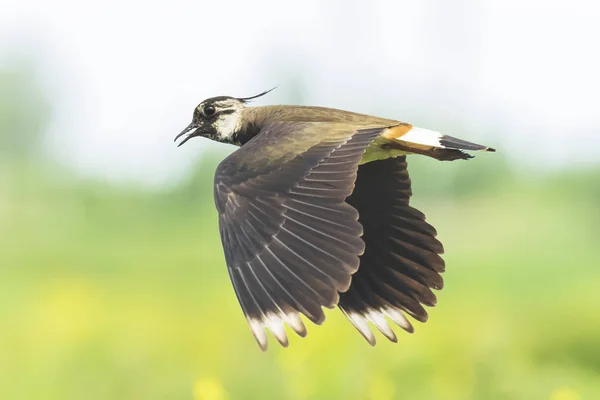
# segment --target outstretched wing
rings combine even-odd
[[[426,222],[424,214],[408,205],[411,194],[411,183],[407,169],[406,155],[398,158],[372,162],[359,167],[355,190],[347,201],[360,212],[359,221],[364,227],[363,239],[366,245],[365,253],[361,257],[359,271],[353,276],[351,288],[340,296],[339,308],[371,345],[375,345],[375,337],[368,324],[372,323],[390,340],[396,342],[397,338],[387,321],[386,316],[407,331],[412,333],[413,327],[403,313],[423,322],[427,320],[427,313],[423,306],[434,306],[437,298],[431,289],[440,289],[444,286],[441,274],[446,266],[440,256],[443,252],[443,246],[436,238],[436,230]]]
[[[278,123],[265,128],[263,132],[224,160],[217,169],[215,177],[215,201],[219,214],[219,226],[227,265],[235,292],[255,338],[263,351],[267,349],[266,326],[283,346],[289,345],[283,324],[287,323],[300,336],[306,336],[306,329],[299,315],[303,314],[316,324],[324,322],[323,306],[332,308],[338,303],[339,293],[349,288],[352,275],[359,267],[359,256],[364,252],[365,246],[361,238],[363,230],[356,210],[344,201],[353,189],[359,162],[366,148],[381,132],[383,128],[369,129],[347,132],[348,127],[340,124]]]

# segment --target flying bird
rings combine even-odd
[[[442,290],[445,264],[440,255],[445,251],[435,229],[426,220],[424,214],[410,206],[411,187],[406,158],[410,154],[417,154],[443,161],[461,160],[473,157],[465,151],[496,151],[491,148],[395,120],[324,107],[283,105],[251,107],[249,101],[267,94],[270,90],[251,97],[241,98],[222,96],[205,99],[194,109],[192,121],[174,140],[184,137],[179,146],[196,136],[240,147],[218,165],[214,178],[214,196],[225,259],[233,288],[251,331],[261,350],[268,349],[267,328],[283,347],[289,344],[284,323],[303,338],[308,333],[300,314],[319,326],[326,320],[323,309],[337,306],[371,346],[377,342],[369,322],[393,343],[398,341],[388,319],[410,333],[414,330],[407,316],[424,323],[429,316],[423,306],[432,307],[437,303],[433,290]]]

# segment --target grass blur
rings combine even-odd
[[[206,400],[262,398],[273,399],[535,399],[568,400],[600,398],[600,250],[600,170],[569,171],[559,174],[528,174],[508,166],[501,153],[482,155],[468,162],[445,163],[412,157],[409,161],[414,184],[414,205],[425,212],[445,244],[447,267],[444,287],[426,325],[415,323],[416,333],[410,336],[398,328],[399,344],[391,344],[378,334],[378,346],[371,348],[337,310],[328,311],[326,324],[318,328],[307,322],[309,334],[304,340],[290,333],[291,346],[284,350],[271,339],[268,353],[261,353],[251,335],[231,287],[222,253],[212,195],[212,175],[219,158],[204,158],[187,181],[171,189],[159,191],[114,185],[82,178],[25,153],[16,159],[5,156],[0,162],[0,399],[183,399]]]

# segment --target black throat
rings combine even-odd
[[[249,141],[254,137],[260,132],[260,127],[253,123],[249,123],[244,126],[238,131],[233,133],[231,137],[231,143],[235,145],[242,146]]]

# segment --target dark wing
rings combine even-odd
[[[363,225],[366,249],[361,258],[359,270],[353,277],[350,289],[340,295],[340,309],[371,345],[375,345],[375,338],[367,322],[373,323],[390,341],[398,341],[386,320],[386,316],[407,331],[412,332],[413,328],[404,313],[422,322],[426,322],[428,315],[423,306],[434,306],[437,298],[431,289],[441,289],[444,283],[440,274],[446,266],[439,254],[443,254],[443,246],[436,238],[436,230],[425,221],[425,215],[408,205],[411,194],[411,182],[407,170],[406,155],[398,158],[372,162],[359,167],[355,190],[347,201],[360,212],[359,222]]]
[[[283,321],[302,337],[307,333],[299,314],[303,314],[316,324],[321,324],[325,319],[321,306],[332,308],[338,303],[340,291],[347,290],[365,247],[360,237],[363,231],[356,210],[345,202],[346,197],[352,192],[359,162],[366,148],[381,132],[381,128],[347,132],[347,126],[326,125],[325,131],[319,124],[294,124],[273,126],[253,139],[222,162],[217,169],[215,177],[215,201],[219,214],[219,225],[227,265],[235,292],[255,338],[263,351],[267,349],[268,344],[265,330],[266,326],[284,347],[288,344]],[[304,152],[291,154],[281,146],[290,145],[289,136],[303,137],[313,142]],[[306,145],[296,141],[293,152]]]

